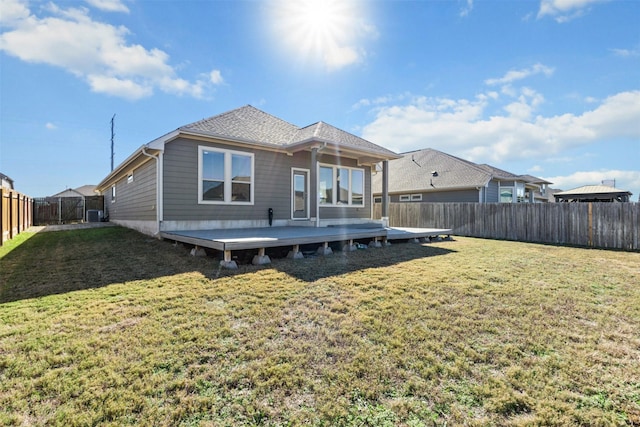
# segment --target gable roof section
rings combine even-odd
[[[298,130],[296,126],[251,106],[247,105],[243,107],[180,127],[177,131],[184,131],[210,137],[226,139],[230,138],[239,141],[267,144],[282,146],[290,144]]]
[[[97,196],[97,193],[95,192],[96,186],[94,185],[86,185],[73,189],[69,188],[53,195],[50,197],[86,197]]]
[[[230,139],[240,142],[279,147],[293,151],[303,149],[310,143],[315,142],[331,144],[335,148],[341,148],[354,151],[363,151],[379,154],[389,158],[395,158],[399,156],[393,152],[350,133],[323,122],[318,122],[308,126],[300,128],[283,120],[258,109],[250,105],[246,106],[180,127],[177,131],[216,138],[225,139]]]
[[[397,154],[385,148],[345,131],[323,122],[319,122],[301,129],[297,133],[294,141],[292,141],[291,145],[301,144],[312,140],[315,141],[332,144],[339,148],[348,148],[356,150],[364,150],[374,153],[378,153],[389,158],[400,158]],[[312,135],[309,134],[313,131]]]
[[[445,189],[457,189],[474,188],[485,186],[492,178],[492,174],[473,163],[465,160],[433,149],[428,148],[403,154],[401,158],[389,162],[389,193],[435,191]],[[381,174],[377,174],[373,177],[372,184],[375,193],[382,193]]]

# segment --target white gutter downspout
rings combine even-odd
[[[156,188],[157,192],[156,197],[156,218],[158,230],[157,229],[157,234],[159,234],[161,224],[163,220],[163,216],[162,183],[162,163],[160,157],[162,156],[162,152],[155,156],[146,152],[146,148],[147,147],[143,146],[141,151],[144,156],[152,158],[156,161]]]

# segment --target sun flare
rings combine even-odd
[[[328,69],[336,69],[359,61],[364,54],[363,49],[357,45],[358,40],[373,27],[364,24],[362,20],[362,13],[356,2],[345,0],[276,0],[274,8],[272,21],[277,37],[281,41],[301,59],[321,61]]]

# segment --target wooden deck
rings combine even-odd
[[[329,242],[369,239],[377,241],[423,238],[453,234],[451,229],[409,228],[393,228],[350,226],[334,227],[280,227],[237,229],[196,230],[169,231],[161,232],[161,237],[170,240],[223,251],[241,250],[302,245],[317,243],[322,244]]]

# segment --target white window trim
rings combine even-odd
[[[411,194],[411,201],[422,201],[422,194]]]
[[[254,205],[255,201],[254,191],[255,189],[255,157],[254,153],[242,151],[230,150],[207,146],[198,146],[198,204],[217,205],[244,205],[249,206]],[[210,152],[215,152],[224,154],[224,191],[225,201],[203,200],[203,154],[205,151]],[[251,163],[250,197],[250,201],[232,201],[232,155],[235,154],[250,157]]]
[[[332,177],[333,181],[333,198],[332,203],[320,203],[320,200],[318,196],[318,205],[321,207],[339,207],[360,208],[364,208],[366,205],[365,199],[366,187],[366,181],[365,170],[362,168],[357,168],[331,164],[325,164],[319,163],[318,176],[319,176],[319,167],[331,168],[333,171]],[[348,203],[338,203],[337,200],[338,189],[337,176],[337,169],[344,169],[349,170],[349,199]],[[353,204],[352,199],[353,192],[352,191],[352,183],[353,185],[352,172],[353,170],[362,172],[362,185],[363,191],[362,204]],[[318,195],[320,195],[320,181],[318,178]]]
[[[115,203],[116,201],[116,186],[114,183],[111,188],[111,203]]]
[[[402,202],[407,202],[411,201],[411,196],[408,194],[401,194],[403,195],[399,195],[399,201]]]
[[[129,175],[128,173],[127,180],[127,184],[130,184],[134,182],[134,174],[132,171]]]

